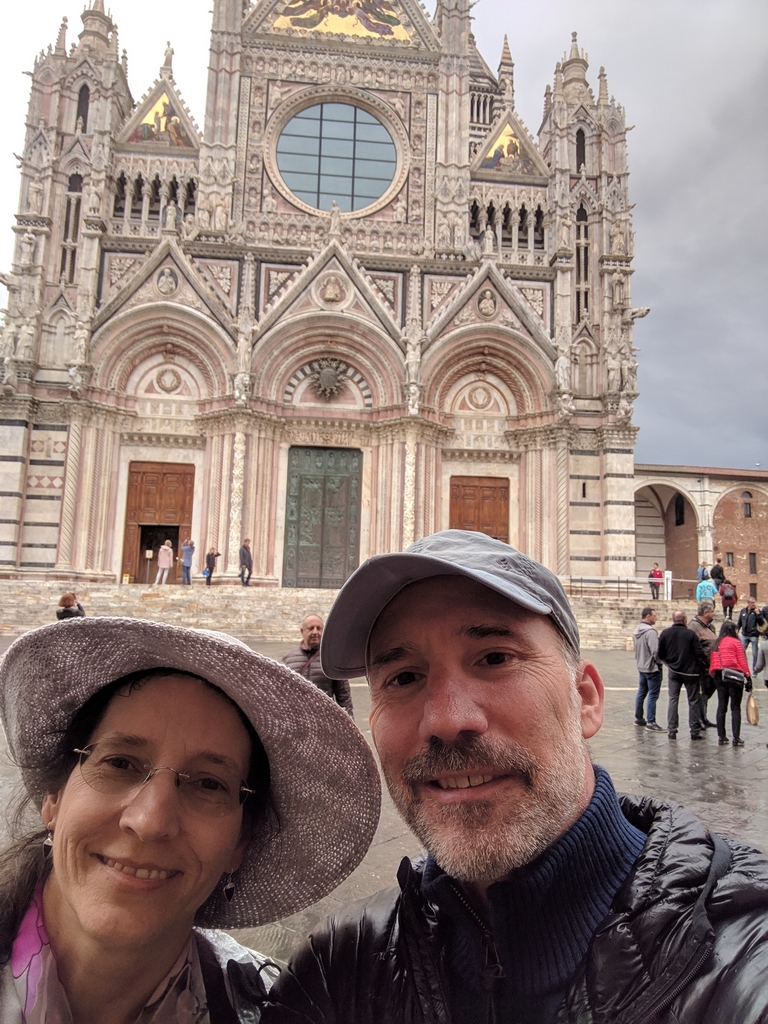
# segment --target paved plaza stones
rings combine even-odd
[[[711,827],[768,851],[768,748],[768,692],[759,680],[754,688],[763,721],[758,727],[743,726],[744,748],[719,747],[714,729],[707,730],[704,742],[692,744],[687,736],[687,707],[681,707],[681,728],[677,741],[670,742],[666,733],[652,733],[634,726],[634,697],[638,677],[631,651],[593,651],[584,653],[595,661],[606,685],[605,723],[590,745],[594,760],[610,772],[618,790],[675,800],[701,817]],[[358,869],[328,897],[306,910],[280,922],[257,929],[235,932],[239,940],[283,961],[316,923],[345,903],[395,884],[396,871],[402,856],[419,854],[420,846],[398,816],[385,793],[381,821],[371,849]],[[360,679],[352,684],[356,722],[370,740],[367,719],[369,703],[366,683]],[[13,794],[15,773],[4,755],[0,760],[0,799],[7,808]],[[284,643],[251,643],[260,653],[279,658],[287,647]],[[658,706],[658,721],[666,721],[666,684]],[[714,717],[714,698],[710,705],[710,718]]]

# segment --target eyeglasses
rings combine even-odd
[[[181,802],[185,809],[200,816],[215,818],[235,813],[253,791],[240,779],[223,769],[214,773],[207,767],[191,765],[184,772],[165,766],[154,766],[112,744],[98,742],[81,749],[77,748],[73,751],[79,755],[79,769],[84,780],[95,792],[132,799],[141,787],[148,783],[158,771],[166,770],[173,773]]]

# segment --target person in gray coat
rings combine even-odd
[[[303,620],[300,629],[302,640],[301,644],[289,650],[283,658],[283,662],[316,686],[332,699],[354,719],[354,714],[349,681],[341,679],[331,679],[324,674],[320,660],[320,646],[323,629],[323,620],[319,615],[309,614]]]
[[[635,724],[654,732],[666,732],[656,721],[656,706],[662,682],[662,672],[661,665],[657,658],[658,644],[658,635],[654,627],[656,620],[656,612],[649,605],[642,610],[640,623],[633,633],[635,657],[639,675],[638,691],[635,703]],[[647,717],[643,712],[647,695]]]

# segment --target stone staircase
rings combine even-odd
[[[238,585],[194,586],[115,585],[96,583],[69,584],[61,581],[0,580],[0,638],[6,638],[3,648],[13,638],[30,629],[55,621],[59,596],[74,586],[87,615],[141,618],[183,626],[218,630],[258,642],[296,643],[300,619],[312,612],[326,616],[336,592],[328,590],[244,587]],[[631,649],[631,635],[648,600],[646,596],[619,596],[603,593],[570,597],[581,630],[582,646],[586,649],[616,650]],[[670,624],[672,609],[682,607],[690,617],[696,612],[694,602],[654,602],[658,615],[657,629]]]

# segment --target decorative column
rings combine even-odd
[[[70,425],[70,434],[67,444],[67,466],[65,470],[65,484],[61,498],[61,523],[58,529],[58,557],[56,561],[56,569],[71,569],[75,567],[72,560],[73,544],[75,537],[75,515],[78,492],[78,483],[80,476],[80,451],[83,438],[83,424],[73,421]]]
[[[405,449],[404,479],[403,500],[403,549],[415,541],[415,512],[416,490],[416,467],[417,437],[415,428],[409,427],[406,432]]]
[[[244,474],[246,439],[245,432],[237,431],[234,436],[231,480],[230,503],[229,538],[227,557],[227,570],[236,574],[239,570],[239,550],[243,539],[242,535],[242,521]]]
[[[568,574],[570,565],[569,558],[569,483],[568,462],[569,458],[567,438],[562,436],[558,438],[556,452],[556,503],[557,525],[557,573],[562,576]]]

